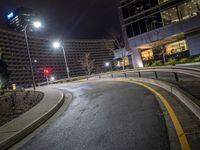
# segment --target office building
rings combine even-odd
[[[9,13],[7,17],[7,24],[8,28],[16,31],[22,31],[26,25],[30,24],[30,23],[35,21],[36,19],[36,15],[32,9],[30,9],[21,7],[19,8],[14,11]]]
[[[144,63],[147,63],[153,60],[159,60],[164,61],[163,59],[175,58],[184,57],[190,55],[195,55],[200,54],[200,2],[199,0],[119,0],[119,11],[123,34],[128,44],[128,48],[132,56],[132,61],[135,67],[142,67]]]
[[[94,61],[94,68],[93,73],[99,73],[105,70],[105,65],[104,67],[105,62],[112,61],[114,55],[110,53],[109,48],[114,48],[113,40],[107,39],[83,39],[77,40],[79,39],[73,40],[63,40],[63,46],[64,46],[70,72],[70,76],[73,77],[85,75],[85,72],[82,67],[80,60],[86,53],[90,53],[91,57]],[[9,83],[12,84],[20,85],[24,87],[30,87],[32,83],[32,79],[26,44],[25,41],[24,34],[20,32],[12,32],[14,31],[0,29],[0,54],[4,54],[4,59],[8,66],[8,70],[11,71],[11,75]],[[60,79],[67,78],[66,68],[65,67],[65,63],[62,50],[60,49],[54,49],[52,46],[52,41],[48,38],[41,38],[29,35],[28,37],[31,56],[33,67],[34,74],[36,83],[46,82],[46,78],[43,73],[43,69],[46,67],[52,68],[52,74],[56,79]]]

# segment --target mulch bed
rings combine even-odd
[[[20,115],[24,113],[39,103],[42,99],[44,95],[42,92],[32,91],[21,91],[17,92],[11,92],[1,95],[0,96],[0,126],[1,126],[12,120]]]

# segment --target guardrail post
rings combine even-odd
[[[141,74],[142,73],[138,72],[139,78],[141,78]]]
[[[157,72],[155,70],[154,74],[155,72],[155,78],[158,78]]]
[[[178,75],[175,71],[174,73],[176,83],[177,82],[179,81]]]
[[[125,78],[127,78],[127,74],[125,72],[124,74]]]

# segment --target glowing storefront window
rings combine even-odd
[[[165,48],[166,54],[171,54],[181,52],[187,50],[187,45],[185,40],[183,40],[175,42],[165,45]]]
[[[124,57],[122,60],[118,61],[117,60],[117,65],[118,67],[123,66],[123,62],[125,66],[126,66],[130,64],[129,61],[128,57]]]
[[[178,7],[181,19],[184,19],[182,20],[198,15],[200,12],[200,0],[192,0],[188,1],[184,3]]]
[[[153,53],[152,49],[148,49],[150,50],[145,50],[141,52],[142,59],[144,60],[148,60],[153,59]]]
[[[174,8],[169,9],[165,11],[161,12],[161,17],[163,21],[164,26],[165,25],[170,24],[174,22],[178,22],[179,20],[177,12],[177,10],[174,6]]]

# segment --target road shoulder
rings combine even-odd
[[[137,84],[143,86],[142,84],[147,85],[146,88],[149,87],[156,91],[158,94],[153,93],[156,95],[160,105],[163,111],[163,114],[165,118],[168,129],[170,144],[172,150],[180,149],[185,150],[191,149],[196,150],[198,150],[200,146],[199,139],[200,141],[200,123],[197,117],[195,117],[191,111],[182,103],[180,101],[177,97],[163,89],[154,85],[145,83],[132,81],[133,84]],[[179,125],[178,130],[175,124],[177,124],[177,122],[171,121],[175,119],[170,114],[168,110],[167,112],[166,106],[163,105],[163,100],[161,103],[161,97],[159,96],[158,98],[158,95],[164,96],[163,97],[167,102],[171,108],[174,114],[177,119]],[[181,144],[181,146],[177,144],[178,138]],[[130,80],[122,80],[120,81],[131,82]],[[118,81],[120,80],[116,80],[114,81]],[[178,134],[174,133],[177,132]]]

